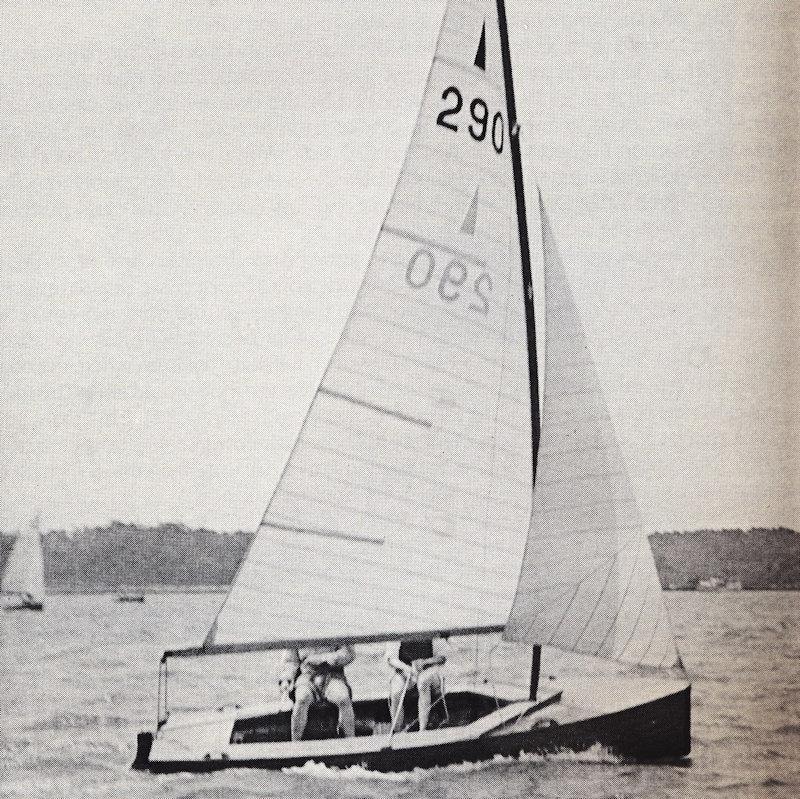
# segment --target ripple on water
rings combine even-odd
[[[301,766],[283,769],[284,774],[338,780],[370,780],[400,783],[406,782],[413,783],[432,778],[438,775],[474,773],[516,764],[549,764],[559,763],[620,765],[620,760],[604,747],[595,745],[581,752],[564,751],[544,756],[535,754],[523,753],[516,757],[496,755],[492,760],[477,762],[468,762],[424,769],[418,768],[402,772],[383,772],[373,771],[360,766],[352,766],[345,768],[332,767],[310,761]],[[629,774],[633,772],[622,769],[621,774]]]
[[[156,666],[162,651],[180,641],[201,640],[220,601],[219,595],[153,597],[146,614],[137,613],[128,626],[117,605],[103,598],[85,597],[78,601],[55,596],[37,625],[18,629],[0,640],[0,661],[21,664],[4,676],[5,697],[0,740],[1,795],[22,799],[57,796],[104,799],[110,796],[143,799],[277,797],[281,799],[378,796],[382,799],[461,797],[476,799],[527,796],[552,799],[623,796],[629,799],[681,799],[711,795],[734,799],[783,799],[800,795],[797,778],[800,725],[798,714],[796,660],[787,657],[799,647],[786,630],[797,627],[800,611],[795,595],[750,594],[707,596],[674,593],[666,597],[683,643],[684,662],[693,681],[693,756],[688,768],[620,763],[601,751],[542,758],[534,756],[387,775],[356,768],[341,770],[309,765],[287,774],[245,770],[201,775],[178,774],[163,778],[130,770],[138,719],[152,717],[156,695]],[[198,678],[182,675],[169,687],[175,704],[210,706],[252,700],[254,690],[263,690],[263,674],[272,674],[253,655],[252,662],[231,657],[197,664]],[[116,639],[108,640],[106,622],[113,616]],[[86,641],[104,641],[98,649],[87,650]],[[364,655],[364,669],[378,667]],[[722,639],[734,623],[738,628]]]
[[[129,718],[112,715],[82,714],[69,712],[63,712],[40,720],[23,728],[30,732],[60,730],[78,730],[107,727],[121,728],[130,726],[131,722]]]

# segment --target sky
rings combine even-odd
[[[3,3],[0,10],[0,529],[12,531],[40,512],[43,528],[73,528],[117,519],[147,524],[172,521],[224,530],[256,528],[350,308],[396,180],[414,123],[443,11],[443,0],[272,3],[270,2]],[[678,0],[518,2],[507,1],[528,197],[540,186],[581,314],[648,531],[755,525],[800,527],[798,199],[798,9],[777,0]]]

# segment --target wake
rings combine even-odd
[[[617,764],[622,762],[601,744],[596,744],[582,752],[564,751],[545,755],[522,753],[517,757],[496,755],[493,759],[479,762],[466,762],[446,766],[427,768],[417,767],[410,771],[396,772],[378,772],[359,766],[340,768],[310,761],[301,766],[289,767],[281,770],[286,774],[334,780],[365,780],[398,783],[417,783],[434,776],[449,774],[468,774],[507,765],[522,764],[542,765],[556,762],[565,763],[588,764],[588,763]]]

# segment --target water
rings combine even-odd
[[[148,596],[145,605],[117,603],[109,596],[51,596],[43,613],[2,614],[2,698],[0,702],[0,797],[193,797],[421,797],[433,799],[456,797],[646,797],[650,799],[716,796],[733,797],[800,797],[800,635],[800,594],[787,592],[667,593],[683,658],[694,684],[692,761],[689,767],[622,765],[602,751],[563,755],[555,759],[539,758],[383,776],[353,769],[341,772],[313,765],[283,773],[237,770],[207,775],[155,776],[130,770],[136,733],[154,726],[157,660],[165,648],[200,641],[222,595],[206,594]],[[174,662],[180,673],[170,684],[170,704],[198,705],[257,699],[272,694],[274,665],[259,656]],[[376,667],[376,656],[361,658],[361,673]]]

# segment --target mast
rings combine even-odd
[[[530,396],[532,448],[532,490],[535,483],[540,435],[540,417],[538,383],[538,366],[536,348],[536,333],[526,207],[519,135],[520,128],[517,120],[510,49],[504,0],[497,0],[498,20],[506,95],[507,111],[517,214],[527,335]],[[536,700],[540,672],[541,646],[533,645],[530,684],[530,699]]]

